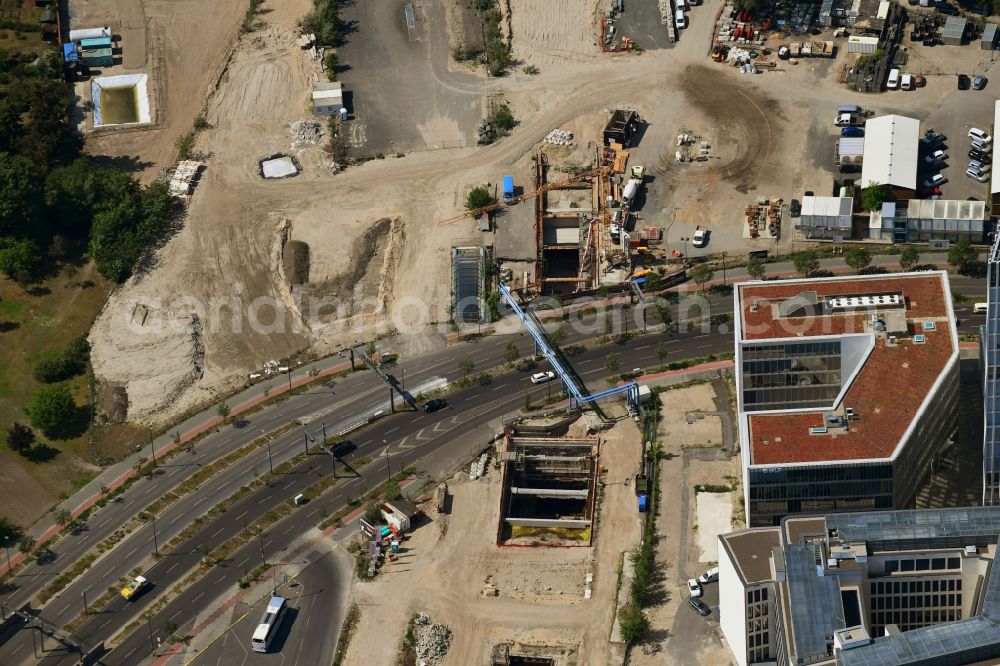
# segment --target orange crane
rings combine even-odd
[[[485,213],[500,209],[534,197],[540,194],[551,190],[558,189],[577,182],[583,181],[595,176],[600,177],[612,172],[611,166],[605,166],[583,172],[564,180],[545,184],[534,191],[515,196],[510,203],[497,202],[485,207],[469,210],[447,219],[438,222],[438,226],[443,226],[469,218],[473,218]]]

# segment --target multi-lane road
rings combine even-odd
[[[229,427],[204,439],[192,454],[181,454],[162,467],[157,474],[127,490],[124,501],[110,504],[90,519],[87,529],[56,544],[54,563],[29,566],[17,579],[18,587],[3,600],[9,608],[27,603],[44,583],[90,549],[155,498],[173,488],[197,468],[297,418],[317,440],[321,420],[330,428],[381,408],[387,397],[387,389],[368,373],[357,373],[285,400],[250,417],[241,428]],[[462,461],[470,445],[470,435],[520,407],[529,392],[538,399],[547,389],[529,384],[524,373],[497,376],[490,384],[463,389],[449,396],[450,408],[437,413],[405,412],[380,420],[354,438],[359,448],[348,458],[371,457],[372,461],[355,476],[342,478],[321,501],[331,511],[386,477],[386,456],[392,470],[433,456],[441,461],[441,469]],[[200,563],[201,556],[270,509],[331,472],[329,457],[314,455],[270,484],[247,497],[143,571],[155,586],[130,604],[119,597],[93,615],[70,639],[88,650],[108,639]],[[604,361],[610,352],[618,355],[621,369],[659,364],[655,349],[660,340],[669,343],[666,362],[732,350],[732,334],[715,326],[710,332],[696,330],[672,336],[652,334],[585,351],[571,360],[579,375],[593,388],[600,388],[607,371]],[[59,628],[75,618],[83,608],[84,590],[92,600],[149,559],[154,550],[152,523],[133,533],[46,606],[41,617],[48,624]],[[160,514],[156,521],[157,541],[161,546],[190,522],[269,467],[267,447],[260,447],[249,457],[229,467]],[[505,343],[513,340],[523,354],[531,350],[527,335],[492,336],[477,343],[461,343],[403,363],[408,387],[437,384],[457,377],[457,360],[470,357],[481,370],[502,364]],[[175,623],[182,629],[193,621],[206,602],[235,589],[236,579],[260,561],[260,546],[251,542],[155,614],[149,628]],[[279,562],[288,543],[320,522],[319,502],[301,508],[271,529],[262,542],[267,562]],[[150,637],[138,631],[100,661],[109,664],[133,664],[148,656]],[[28,631],[22,631],[0,648],[0,663],[20,664],[32,660],[34,648]],[[274,466],[303,451],[303,427],[273,440],[269,450]],[[969,304],[956,306],[963,333],[974,333],[982,317],[973,316]],[[45,663],[73,663],[79,656],[75,651],[58,649],[47,653]],[[732,312],[732,298],[712,299],[713,313]],[[305,569],[322,584],[324,567]],[[344,586],[326,585],[332,599]],[[982,281],[970,281],[968,289],[982,290]],[[570,332],[570,343],[585,336]],[[295,620],[290,638],[295,641]],[[956,290],[965,287],[958,278]]]

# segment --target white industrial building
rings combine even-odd
[[[869,238],[876,240],[888,240],[899,243],[914,242],[925,242],[931,240],[948,240],[953,242],[964,239],[977,244],[983,241],[985,227],[989,217],[985,202],[972,200],[912,199],[907,202],[885,202],[880,213],[870,216]]]
[[[865,127],[864,157],[860,182],[861,187],[866,187],[870,182],[886,185],[890,198],[902,199],[912,197],[917,187],[918,153],[920,124],[919,120],[899,115],[893,114],[867,119]]]
[[[797,227],[805,238],[851,237],[853,209],[853,198],[848,196],[836,197],[806,196],[802,198],[801,214],[798,220]]]
[[[340,114],[344,107],[343,96],[342,83],[338,82],[324,82],[315,84],[312,92],[313,110],[315,115],[324,116],[331,116]]]

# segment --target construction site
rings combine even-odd
[[[600,441],[599,437],[548,437],[511,430],[507,433],[501,458],[502,478],[497,545],[590,545],[597,494]]]

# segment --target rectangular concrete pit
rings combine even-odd
[[[596,496],[597,462],[600,442],[599,438],[544,437],[509,435],[503,457],[503,477],[498,542],[510,545],[545,544],[590,544],[591,532]]]

